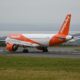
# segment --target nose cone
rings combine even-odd
[[[73,39],[73,36],[69,35],[67,37],[66,35],[66,40],[70,40]]]

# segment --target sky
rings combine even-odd
[[[62,24],[63,21],[65,17],[68,13],[71,13],[72,17],[71,24],[74,25],[79,25],[80,23],[80,0],[0,0],[0,24],[17,24],[21,25],[19,24],[24,25],[47,25],[58,24]]]
[[[18,24],[16,23],[23,24],[46,24],[61,23],[63,21],[66,15],[66,14],[71,13],[72,15],[72,24],[79,24],[80,20],[80,0],[0,0],[0,23],[14,23]]]

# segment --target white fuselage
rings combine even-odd
[[[57,39],[54,39],[54,38],[56,34],[13,34],[9,36],[6,38],[6,43],[18,44],[16,45],[33,46],[33,47],[37,47],[37,46],[52,46],[57,43],[58,44],[58,42],[60,43],[62,43],[63,41],[65,39],[65,40],[69,40],[72,39],[72,36],[68,35],[64,39],[63,36],[61,36],[59,37],[59,36],[57,36]],[[51,40],[53,40],[51,41]],[[58,40],[58,41],[57,40]],[[57,42],[56,42],[57,41]],[[62,42],[61,41],[62,41]],[[65,41],[64,42],[65,42]]]
[[[44,46],[49,46],[50,39],[56,34],[22,34],[24,37],[36,42]],[[31,46],[31,45],[35,47],[36,46],[40,46],[38,45],[27,42],[23,40],[19,40],[14,38],[19,38],[21,36],[17,35],[14,35],[16,36],[12,35],[13,38],[9,37],[6,38],[6,44],[8,42],[9,43],[23,45],[27,46]]]
[[[41,44],[45,46],[49,46],[50,39],[56,34],[23,34],[24,36],[28,38]]]

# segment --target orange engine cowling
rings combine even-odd
[[[16,51],[18,47],[19,46],[9,43],[7,43],[6,46],[6,50],[11,51]]]

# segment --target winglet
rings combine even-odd
[[[58,33],[60,34],[67,35],[68,35],[69,31],[70,24],[71,18],[71,14],[68,14],[65,19]]]

